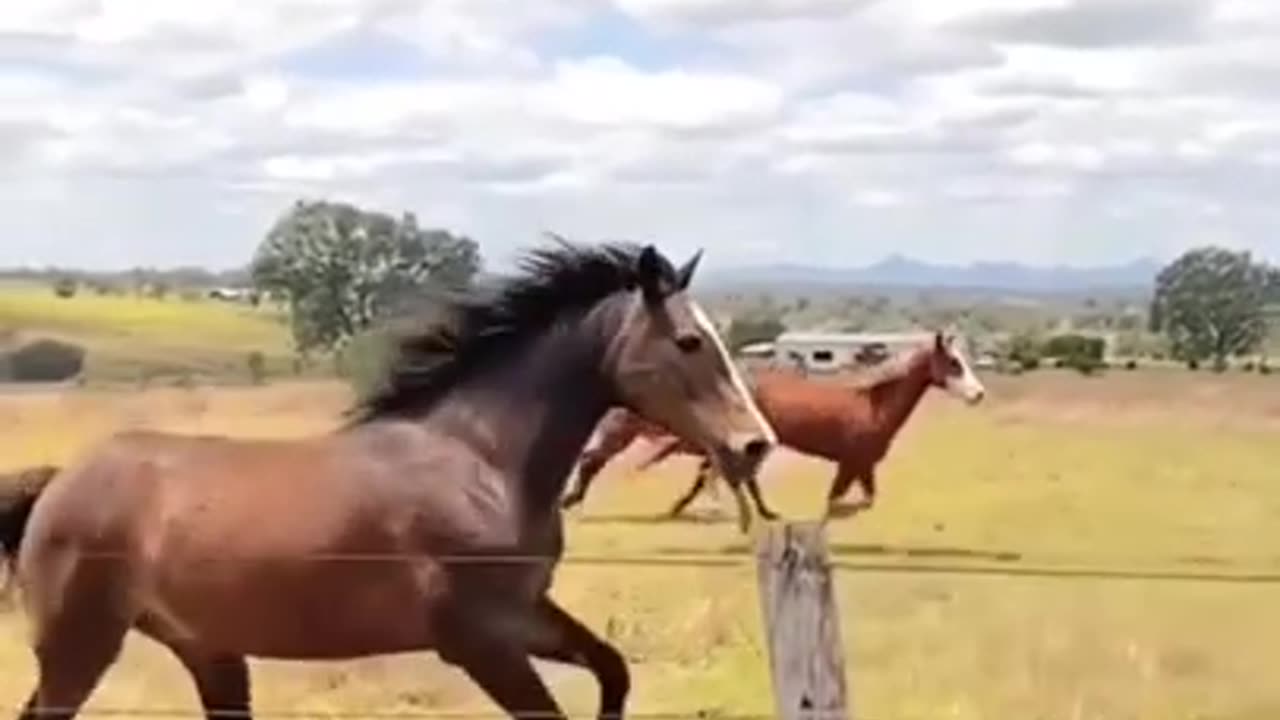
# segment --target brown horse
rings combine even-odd
[[[678,271],[651,246],[563,244],[531,252],[521,263],[521,273],[491,296],[465,291],[449,299],[443,322],[400,340],[400,355],[383,389],[357,405],[353,421],[333,433],[303,439],[255,440],[130,431],[112,436],[0,517],[0,537],[18,537],[17,574],[33,629],[39,681],[21,717],[73,717],[117,656],[131,628],[169,648],[192,676],[207,717],[251,716],[247,657],[311,660],[430,650],[461,669],[511,717],[562,718],[562,712],[533,667],[534,657],[586,667],[601,685],[600,717],[621,717],[630,686],[628,667],[618,651],[553,602],[548,592],[563,546],[563,523],[557,499],[586,439],[608,407],[620,404],[699,440],[726,473],[751,472],[776,440],[732,366],[714,327],[686,293],[698,256]]]
[[[636,440],[641,438],[658,443],[663,458],[674,453],[667,448],[672,448],[682,454],[690,454],[687,448],[693,447],[689,441],[673,434],[663,426],[638,415],[623,407],[615,407],[608,411],[589,439],[578,461],[576,480],[571,489],[562,497],[561,504],[563,509],[570,509],[583,500],[591,482],[609,461],[627,449]],[[779,517],[766,507],[759,495],[758,485],[749,479],[745,484],[765,520],[775,520]],[[739,508],[740,527],[745,529],[750,513],[737,485],[732,488]],[[708,483],[708,490],[715,496],[719,495],[718,483]],[[656,462],[652,457],[644,462],[646,468]]]
[[[751,378],[757,403],[777,432],[780,444],[805,454],[836,462],[837,468],[828,496],[827,516],[840,518],[872,507],[876,496],[875,467],[887,453],[896,434],[907,421],[929,387],[940,387],[972,404],[980,401],[986,392],[952,338],[937,332],[931,342],[861,372],[852,382],[840,383],[774,371],[759,371]],[[665,436],[655,450],[635,468],[640,472],[675,454],[703,456],[695,444],[625,410],[619,410],[597,432],[588,461],[581,461],[574,486],[561,503],[567,508],[583,500],[590,483],[603,466],[640,436]],[[713,464],[704,457],[691,487],[670,509],[669,516],[678,516],[713,479]],[[778,515],[764,503],[754,474],[744,480],[762,518],[775,519]],[[864,495],[858,503],[844,504],[839,502],[856,479]]]

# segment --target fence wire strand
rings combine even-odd
[[[366,717],[371,720],[501,720],[512,716],[499,710],[384,711],[343,710],[333,711],[252,710],[248,713],[234,711],[214,712],[212,717],[226,720],[256,718],[278,718],[282,720],[302,720],[312,718],[327,718],[335,720],[353,720]],[[201,709],[107,707],[95,708],[87,705],[76,712],[77,716],[117,718],[122,717],[155,718],[206,718],[206,712]],[[750,712],[745,713],[703,710],[678,712],[627,712],[624,717],[633,720],[683,720],[703,717],[708,720],[774,720],[776,713]],[[522,720],[558,720],[572,715],[564,713],[529,712],[517,715]],[[48,707],[40,710],[35,717],[49,716],[54,717],[71,712],[70,708]],[[819,720],[826,715],[836,718],[838,714],[812,711],[810,717]],[[846,713],[838,713],[839,720],[854,720]],[[23,708],[8,708],[13,713],[22,712]]]
[[[235,711],[217,711],[207,716],[223,720],[247,720],[251,718],[277,718],[281,720],[307,720],[314,718],[337,720],[367,719],[372,720],[505,720],[513,716],[499,710],[480,710],[400,711],[396,712],[347,710],[328,711],[284,710],[251,710],[247,713]],[[714,710],[642,712],[626,712],[624,717],[631,720],[776,720],[777,712],[726,712]],[[208,715],[201,709],[105,707],[95,708],[87,705],[75,712],[78,717],[133,718],[204,718]],[[845,711],[825,711],[815,709],[806,711],[806,716],[812,720],[871,720],[864,716],[853,715]],[[517,715],[520,720],[558,720],[575,715],[570,713],[528,712]],[[50,707],[41,709],[34,717],[57,716],[71,711],[66,708]],[[11,713],[21,713],[24,708],[8,708]]]
[[[894,574],[994,576],[1040,579],[1217,583],[1271,585],[1280,584],[1280,562],[1243,564],[1225,558],[1191,562],[1179,560],[1155,559],[1143,566],[1123,566],[1102,564],[1095,558],[1054,555],[1041,560],[1022,556],[951,562],[927,562],[911,559],[909,553],[900,561],[851,559],[836,552],[828,556],[827,565],[834,570]],[[556,563],[569,566],[593,566],[687,568],[751,568],[758,561],[751,552],[731,551],[674,552],[656,551],[648,553],[586,554],[567,553],[562,555],[542,554],[465,553],[460,554],[362,552],[322,552],[297,555],[276,555],[253,557],[224,555],[217,558],[217,562],[267,563],[285,565],[308,562],[355,563],[393,563],[428,562],[461,565],[508,565]],[[102,551],[82,551],[79,558],[107,561],[123,561],[137,556],[124,552]],[[1236,570],[1175,569],[1190,564],[1200,567],[1240,568]],[[918,555],[929,556],[929,551],[920,551]]]

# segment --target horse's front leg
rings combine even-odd
[[[630,674],[625,660],[618,650],[570,615],[545,595],[536,606],[533,633],[529,647],[529,653],[541,658],[583,667],[592,673],[600,686],[600,719],[616,720],[622,718],[630,688]]]
[[[667,512],[667,516],[673,519],[680,516],[686,508],[707,485],[712,471],[710,460],[704,458],[699,464],[694,481],[687,491],[679,497]]]
[[[442,660],[461,669],[500,707],[512,718],[547,720],[565,720],[566,716],[533,666],[528,647],[520,632],[511,632],[524,623],[526,611],[508,609],[500,612],[513,614],[507,617],[494,616],[497,611],[485,612],[474,606],[440,614],[436,652]]]
[[[862,491],[862,500],[863,510],[870,510],[875,503],[877,492],[876,478],[874,469],[868,469],[859,476],[858,482]]]
[[[763,498],[758,482],[758,473],[751,475],[746,481],[747,489],[750,494],[761,517],[770,522],[778,520],[781,516],[769,507]]]

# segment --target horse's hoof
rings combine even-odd
[[[757,510],[758,514],[764,519],[770,521],[775,521],[780,519],[780,515],[776,512],[766,507],[758,507]]]
[[[828,506],[827,515],[827,519],[845,519],[855,516],[866,508],[858,504],[850,504],[840,503]]]

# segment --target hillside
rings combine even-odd
[[[1006,262],[984,262],[965,265],[948,265],[925,262],[894,254],[876,263],[862,267],[835,267],[799,264],[711,267],[700,283],[705,287],[720,290],[740,289],[822,293],[828,291],[915,289],[947,290],[987,294],[1069,294],[1098,293],[1112,295],[1147,294],[1161,266],[1156,260],[1145,258],[1122,264],[1090,267],[1064,266],[1035,266]]]

